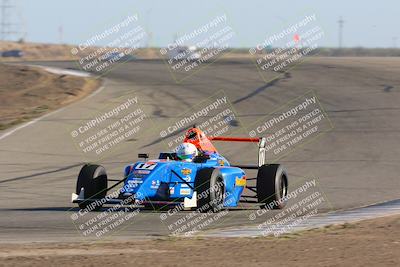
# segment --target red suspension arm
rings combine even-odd
[[[260,140],[260,138],[249,138],[231,137],[226,137],[218,136],[216,137],[208,137],[209,140],[216,141],[225,141],[242,142],[254,142],[258,143]]]

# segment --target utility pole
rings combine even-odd
[[[343,28],[344,21],[341,16],[338,21],[339,27],[339,49],[342,48]]]
[[[11,5],[10,0],[2,0],[1,3],[0,7],[1,13],[0,32],[0,40],[5,40],[11,35],[17,33],[11,29],[14,24],[11,21],[10,15],[10,11],[15,8],[15,5]]]
[[[397,37],[392,37],[393,47],[393,48],[397,48]]]

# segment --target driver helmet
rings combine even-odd
[[[178,158],[181,160],[190,162],[198,155],[198,151],[195,145],[187,142],[185,142],[178,146],[177,151],[176,153]]]

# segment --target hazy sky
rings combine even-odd
[[[226,14],[238,37],[232,46],[240,47],[244,46],[249,47],[254,46],[268,34],[299,18],[305,12],[314,12],[317,16],[319,25],[323,27],[325,34],[320,46],[336,47],[338,43],[338,20],[341,15],[344,21],[343,46],[390,47],[395,44],[400,45],[400,0],[371,1],[365,0],[339,0],[331,1],[315,0],[311,1],[299,0],[266,1],[258,0],[204,0],[200,1],[182,0],[138,0],[134,1],[78,0],[14,0],[18,7],[18,18],[22,19],[27,41],[56,43],[60,42],[59,29],[62,24],[64,43],[77,44],[88,38],[92,35],[112,25],[114,21],[124,17],[131,12],[139,15],[140,22],[147,31],[151,32],[152,38],[150,42],[151,46],[164,46],[171,42],[176,33],[180,34],[205,23],[218,14]]]

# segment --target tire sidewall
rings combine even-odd
[[[278,207],[276,207],[274,208],[280,209],[284,208],[286,206],[287,202],[288,186],[288,182],[286,170],[280,164],[280,167],[278,169],[275,182],[275,189],[279,198],[275,199],[280,203]],[[282,178],[283,179],[284,186],[283,191],[281,194],[280,186]]]
[[[195,189],[197,192],[197,208],[199,212],[207,212],[209,211],[216,212],[221,209],[221,203],[223,206],[224,199],[219,203],[215,203],[216,196],[214,190],[211,190],[220,178],[223,181],[223,177],[219,169],[215,168],[205,168],[200,170],[196,177],[195,184]],[[225,186],[224,181],[223,184],[223,194],[225,194]]]
[[[271,207],[274,209],[282,209],[286,204],[286,198],[288,191],[288,182],[286,170],[279,164],[270,164],[261,166],[257,175],[257,193],[259,196],[258,201],[267,205],[274,202],[278,202],[278,204]],[[283,195],[281,192],[281,180],[284,179],[284,186]]]
[[[282,194],[280,188],[281,183],[281,179],[284,179],[284,176],[287,177],[285,169],[281,166],[283,165],[279,165],[279,166],[277,169],[275,177],[275,192],[276,192],[275,196],[275,200],[277,201],[283,198],[285,194],[284,192],[282,196]],[[287,193],[287,189],[286,187],[286,191]]]
[[[219,169],[214,169],[214,170],[211,176],[210,183],[210,203],[211,209],[215,212],[216,212],[222,209],[224,203],[225,197],[226,192],[225,191],[226,189],[223,177]],[[218,186],[222,187],[222,199],[220,200],[217,199],[216,191],[216,187],[218,187]],[[220,185],[218,184],[221,183]]]

